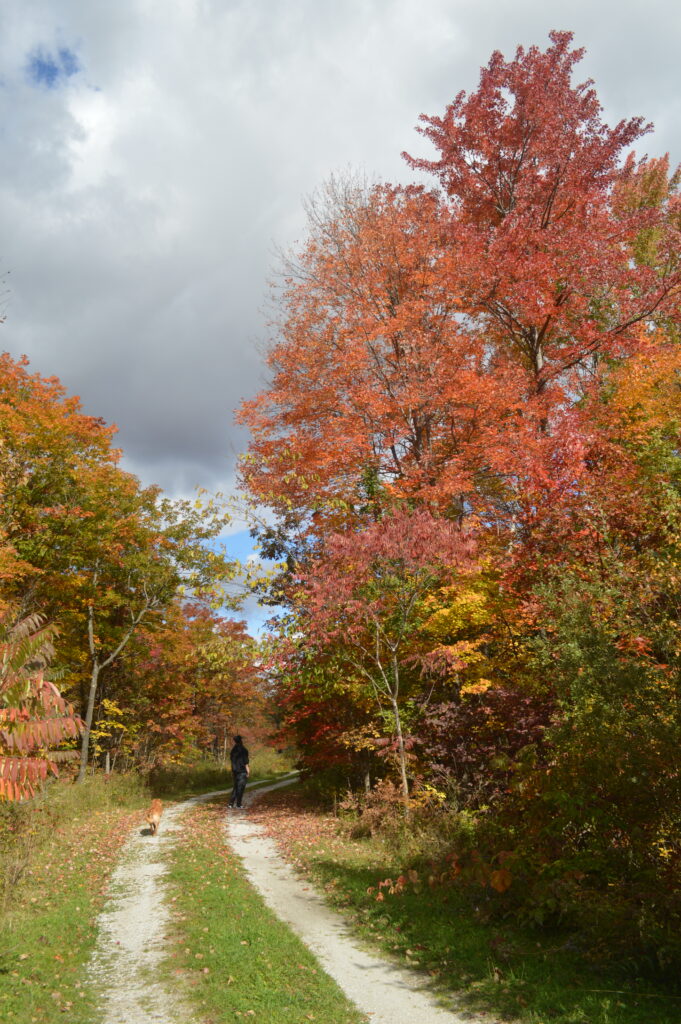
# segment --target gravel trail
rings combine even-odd
[[[492,1019],[444,1008],[437,1004],[418,975],[400,968],[366,951],[354,941],[341,919],[305,881],[298,876],[279,853],[275,843],[265,835],[262,827],[250,821],[241,811],[229,811],[225,828],[231,848],[242,858],[246,873],[269,907],[292,928],[316,956],[324,969],[361,1011],[370,1015],[371,1024],[471,1024],[493,1024]],[[290,779],[259,790],[264,793],[295,780]],[[247,794],[246,805],[258,794]]]
[[[125,845],[120,861],[111,878],[109,898],[98,920],[98,940],[89,965],[89,977],[99,990],[103,1024],[198,1024],[199,1020],[164,980],[159,980],[157,968],[164,956],[171,917],[164,886],[168,856],[181,828],[180,817],[193,803],[229,794],[229,789],[194,797],[165,810],[157,836],[150,836],[147,828],[137,828]],[[280,855],[274,842],[242,811],[228,811],[226,818],[226,840],[243,862],[246,873],[272,910],[298,934],[350,999],[377,1024],[495,1024],[491,1019],[438,1006],[419,977],[365,951],[355,942],[338,915],[328,908],[321,897],[298,876]],[[259,794],[295,782],[295,776],[246,794],[245,807]]]
[[[111,877],[109,898],[98,920],[98,940],[87,973],[101,993],[102,1024],[197,1024],[197,1020],[182,1002],[156,977],[158,965],[165,955],[165,937],[170,925],[170,910],[166,900],[163,880],[167,870],[168,854],[180,830],[179,818],[194,802],[210,798],[213,794],[206,794],[165,809],[157,836],[150,836],[148,828],[138,827],[125,845],[119,863]]]

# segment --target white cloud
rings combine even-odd
[[[3,169],[0,175],[1,266],[11,271],[8,322],[2,327],[2,347],[31,357],[35,370],[60,376],[70,391],[80,394],[88,411],[118,423],[129,468],[175,492],[231,486],[235,456],[245,439],[231,424],[238,400],[263,385],[259,344],[267,333],[262,313],[273,242],[288,246],[303,230],[301,199],[333,171],[351,164],[386,178],[409,180],[400,151],[421,152],[426,144],[412,131],[420,112],[439,113],[460,89],[475,87],[479,67],[496,47],[511,55],[517,42],[545,45],[549,28],[573,28],[588,52],[582,77],[593,76],[610,120],[640,113],[658,123],[657,134],[646,143],[652,153],[674,148],[679,106],[676,64],[681,26],[678,4],[653,0],[643,9],[637,0],[597,5],[577,0],[568,8],[552,0],[355,0],[323,5],[316,0],[167,0],[119,0],[114,4],[83,3],[79,0],[9,0],[4,5],[0,45]],[[54,63],[58,73],[51,86],[26,70],[35,53]],[[72,53],[80,70],[67,74],[59,53]]]

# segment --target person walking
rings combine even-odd
[[[235,735],[234,740],[234,745],[231,750],[230,756],[233,778],[233,789],[228,807],[242,807],[243,794],[250,771],[248,750],[244,745],[241,735]]]

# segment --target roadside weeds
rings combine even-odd
[[[106,784],[102,778],[88,781],[80,791],[65,784],[54,785],[48,799],[37,805],[33,816],[17,826],[27,829],[26,859],[0,920],[0,1018],[8,1024],[49,1024],[66,1019],[72,1024],[89,1024],[97,1018],[96,993],[87,983],[86,968],[95,942],[97,917],[107,897],[108,880],[131,830],[142,821],[141,809],[147,800],[140,786]],[[10,857],[23,856],[20,844],[6,845],[5,854]]]
[[[644,982],[584,960],[565,934],[518,927],[512,921],[492,919],[485,890],[464,889],[454,886],[429,888],[425,870],[415,871],[415,882],[392,894],[389,886],[379,886],[387,878],[396,879],[404,870],[380,838],[348,839],[333,815],[320,813],[299,788],[263,794],[249,816],[266,830],[288,860],[315,883],[361,938],[399,963],[428,974],[441,989],[457,994],[457,1003],[470,1012],[488,1012],[526,1024],[678,1024],[681,1013],[681,998]]]

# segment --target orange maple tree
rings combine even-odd
[[[438,160],[411,160],[412,165],[438,176],[438,194],[414,187],[333,188],[312,211],[309,241],[291,264],[282,294],[278,335],[268,358],[273,375],[270,386],[241,409],[254,438],[241,470],[245,484],[257,498],[283,514],[292,508],[315,517],[315,533],[367,514],[365,479],[375,479],[395,497],[417,496],[460,515],[477,512],[500,529],[512,528],[553,500],[552,486],[564,487],[578,473],[584,450],[571,417],[575,404],[598,377],[605,360],[635,352],[650,325],[679,319],[678,198],[671,187],[654,202],[635,201],[643,180],[656,169],[646,162],[622,161],[623,153],[647,130],[639,117],[610,128],[603,123],[592,83],[573,86],[570,78],[583,51],[570,49],[570,33],[553,33],[549,49],[519,49],[513,62],[494,54],[474,94],[460,94],[442,117],[424,118],[424,133],[440,151]],[[655,261],[634,259],[643,236],[654,239]]]

